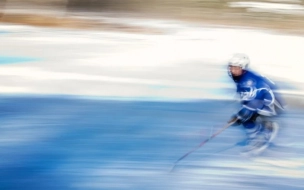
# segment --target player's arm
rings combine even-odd
[[[268,109],[264,109],[267,108],[273,104],[275,100],[273,93],[269,88],[261,88],[256,91],[256,95],[255,98],[249,101],[244,101],[242,107],[237,113],[232,116],[230,121],[229,122],[234,120],[235,118],[236,120],[235,125],[238,125],[243,123],[250,119],[255,113],[263,112],[267,115],[272,115],[272,110]],[[265,113],[267,112],[269,112],[269,113]]]
[[[236,126],[241,124],[249,120],[256,112],[256,110],[254,109],[249,108],[243,105],[243,107],[235,114],[233,114],[231,118],[228,122],[229,123],[233,121],[235,121],[233,125]]]

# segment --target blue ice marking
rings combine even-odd
[[[12,57],[4,56],[0,56],[0,64],[7,64],[20,63],[24,62],[37,61],[37,59],[36,58],[24,57]]]
[[[0,31],[0,34],[6,34],[10,32],[4,31]]]

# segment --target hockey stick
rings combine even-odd
[[[222,132],[236,122],[237,118],[233,120],[232,120],[222,128],[215,133],[207,139],[202,142],[196,147],[190,151],[188,152],[177,160],[174,164],[170,172],[172,172],[179,161],[180,161],[185,158],[193,152],[200,148],[201,147],[210,140],[212,139]]]

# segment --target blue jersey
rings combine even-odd
[[[277,93],[278,88],[275,83],[267,78],[252,71],[248,70],[244,70],[244,72],[241,76],[237,77],[233,77],[234,82],[236,83],[237,91],[240,95],[242,102],[243,108],[260,114],[269,116],[276,115],[277,110],[284,110],[284,102],[278,92]]]

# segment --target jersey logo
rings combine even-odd
[[[253,86],[254,82],[251,80],[249,80],[246,82],[246,86]]]

